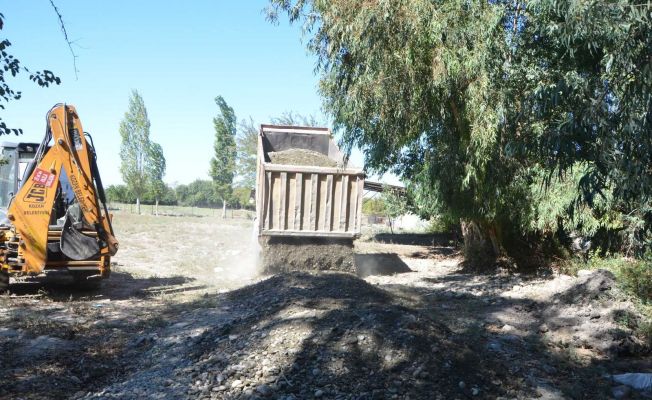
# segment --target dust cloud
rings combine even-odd
[[[255,223],[248,238],[242,236],[242,243],[235,248],[225,248],[220,256],[217,265],[213,269],[214,275],[212,280],[212,284],[226,289],[230,289],[248,284],[256,280],[260,275],[260,260],[261,248],[258,239]]]

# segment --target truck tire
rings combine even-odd
[[[0,271],[0,293],[4,293],[8,291],[9,285],[9,274],[5,271]]]

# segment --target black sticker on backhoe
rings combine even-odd
[[[23,201],[30,203],[43,203],[45,200],[47,192],[46,186],[42,184],[34,183],[24,197]]]

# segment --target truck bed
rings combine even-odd
[[[361,169],[346,167],[340,152],[330,134],[330,130],[323,128],[294,127],[267,125],[262,125],[258,142],[257,210],[259,235],[264,236],[353,238],[360,235],[362,197],[364,182],[364,173]],[[338,167],[324,167],[297,165],[274,164],[270,162],[269,152],[289,150],[290,148],[311,150],[325,155],[337,162]]]

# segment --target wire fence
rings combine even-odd
[[[221,217],[223,211],[222,207],[217,207],[213,208],[209,207],[179,206],[175,205],[158,205],[158,216],[184,216],[207,217]],[[244,209],[235,209],[227,208],[226,213],[226,218],[250,219],[254,219],[255,215],[255,211]],[[109,211],[137,214],[137,208],[136,204],[122,203],[107,203]],[[157,210],[155,205],[145,204],[140,204],[140,211],[141,215],[157,215]]]

